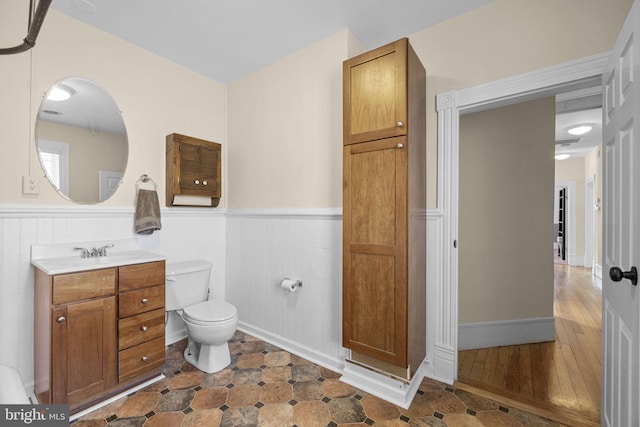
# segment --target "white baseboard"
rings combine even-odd
[[[594,262],[593,269],[593,273],[597,278],[602,279],[602,265],[595,263]]]
[[[332,357],[326,354],[321,353],[313,349],[287,339],[244,322],[238,321],[238,329],[255,337],[272,344],[312,362],[338,373],[342,373],[344,366],[344,361],[337,357]]]
[[[574,266],[578,266],[585,267],[585,261],[586,261],[584,256],[580,256],[569,254],[568,258],[567,260],[569,265]]]
[[[458,334],[458,350],[462,350],[522,344],[551,341],[555,340],[555,321],[554,317],[547,317],[543,318],[537,318],[475,323],[460,324]]]
[[[346,363],[339,381],[345,382],[350,385],[403,408],[408,409],[425,375],[427,368],[425,363],[422,363],[420,367],[408,384],[391,378],[351,363]]]

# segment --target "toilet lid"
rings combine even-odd
[[[205,322],[214,322],[227,320],[233,317],[237,314],[237,310],[235,306],[227,302],[219,300],[210,300],[202,302],[184,308],[183,313],[185,317],[196,321]]]

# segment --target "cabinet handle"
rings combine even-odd
[[[142,304],[146,304],[148,303],[148,299],[147,298],[143,298],[141,301]]]
[[[57,322],[60,323],[62,323],[66,321],[66,317],[62,316],[61,316],[57,318]]]
[[[404,123],[402,121],[398,121],[397,123],[397,127],[401,127],[400,128],[404,127]]]
[[[405,146],[401,143],[398,143],[397,146],[397,148],[402,148]]]
[[[145,332],[148,331],[148,326],[142,326],[141,329],[141,331]]]
[[[197,178],[194,182],[197,186],[200,182]]]
[[[204,187],[205,186],[209,183],[205,180],[203,182]]]
[[[147,356],[143,356],[141,359],[142,362],[146,362],[148,361],[148,357]]]

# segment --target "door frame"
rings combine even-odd
[[[435,314],[435,327],[428,329],[435,332],[435,337],[428,337],[427,354],[431,355],[429,374],[439,380],[452,384],[457,379],[458,347],[458,265],[457,242],[458,238],[459,122],[460,115],[531,100],[564,92],[601,84],[601,76],[610,52],[600,54],[504,79],[464,89],[444,92],[436,94],[436,106],[438,118],[438,147],[437,208],[430,213],[442,217],[442,237],[438,250],[442,255],[441,280],[428,281],[426,294],[436,296],[427,301],[427,311]]]
[[[590,268],[595,276],[596,266],[596,225],[595,220],[596,216],[594,211],[596,203],[595,198],[595,175],[586,177],[585,182],[585,247],[585,267]]]

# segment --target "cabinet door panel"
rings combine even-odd
[[[345,61],[343,67],[344,109],[344,138],[345,144],[350,144],[407,134],[407,40],[403,39],[366,53],[350,60]]]
[[[57,351],[53,352],[52,361],[54,376],[54,387],[53,394],[55,403],[67,403],[72,406],[86,401],[112,386],[116,384],[116,367],[115,296],[74,304],[53,311],[52,327],[53,341]]]
[[[343,300],[344,305],[343,334],[343,345],[361,353],[400,366],[406,366],[407,305],[406,212],[406,137],[400,137],[346,146],[344,150],[343,251]]]

